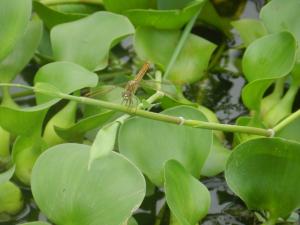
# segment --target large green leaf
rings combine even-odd
[[[39,2],[35,1],[34,0],[33,4],[35,12],[36,12],[43,21],[49,30],[50,29],[56,25],[63,23],[69,22],[83,18],[86,15],[76,14],[70,14],[61,12],[53,9]]]
[[[0,52],[0,61],[10,53],[14,46],[25,31],[31,15],[32,0],[21,0],[23,1],[15,0],[0,0],[0,7],[1,11],[0,16],[0,41],[1,45]]]
[[[114,152],[110,154],[95,160],[89,171],[88,169],[89,151],[90,147],[85,145],[73,144],[63,144],[54,147],[48,150],[39,157],[33,169],[32,180],[32,190],[35,201],[43,213],[55,224],[67,224],[80,225],[84,224],[95,225],[103,224],[108,225],[124,224],[131,215],[134,210],[140,205],[145,195],[145,181],[143,176],[137,168],[125,158],[119,154]]]
[[[165,189],[167,203],[175,217],[179,221],[181,225],[193,225],[197,224],[200,220],[206,216],[210,207],[210,194],[206,187],[199,181],[187,172],[181,164],[175,160],[169,160],[165,165],[164,175],[165,177],[165,181],[164,185]]]
[[[229,186],[247,205],[250,209],[265,210],[269,212],[271,220],[276,220],[278,217],[287,218],[292,211],[300,207],[300,182],[299,178],[300,170],[300,144],[278,138],[260,138],[245,142],[237,147],[232,153],[228,160],[225,172],[226,180]]]
[[[135,163],[150,180],[157,185],[163,185],[163,173],[164,163],[171,159],[177,159],[194,177],[199,177],[201,169],[210,151],[212,143],[212,131],[171,124],[138,117],[133,118],[128,120],[121,126],[119,134],[119,151]],[[205,117],[201,112],[194,108],[185,106],[179,106],[164,111],[163,114],[178,116],[182,116],[186,119],[194,119],[206,121]]]
[[[287,32],[282,32],[278,33],[265,36],[256,40],[247,48],[242,60],[243,71],[246,77],[249,82],[256,80],[270,78],[275,79],[287,75],[294,67],[297,44],[295,39],[291,33]]]
[[[195,82],[200,79],[205,75],[210,58],[216,47],[216,45],[198,36],[191,34],[187,40],[179,56],[170,72],[169,79],[178,84]],[[146,28],[142,27],[142,28],[137,29],[135,40],[135,48],[139,57],[145,60],[149,60],[159,65],[164,69],[166,68],[173,53],[179,41],[181,32],[178,30],[160,30],[152,28]]]
[[[85,87],[93,87],[97,85],[98,81],[98,77],[97,75],[78,65],[70,62],[55,62],[46,65],[40,68],[37,73],[34,80],[35,84],[41,83],[45,83],[51,85],[56,88],[60,91],[64,93],[71,93],[77,90],[81,89]],[[40,94],[36,94],[37,102],[39,104],[50,101],[53,97]]]
[[[42,32],[42,25],[41,21],[34,19],[28,25],[26,30],[24,34],[18,41],[9,55],[4,58],[3,61],[0,61],[0,82],[9,82],[13,80],[21,71],[26,65],[32,57],[38,46],[41,38]]]
[[[123,38],[134,33],[134,28],[127,18],[123,16],[107,12],[97,12],[85,18],[76,21],[58,25],[51,30],[51,40],[55,59],[57,60],[74,62],[83,66],[90,70],[97,70],[105,68],[108,63],[108,57],[110,48],[119,42]]]

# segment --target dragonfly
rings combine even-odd
[[[175,100],[180,99],[180,95],[177,90],[176,86],[170,81],[165,80],[161,81],[151,80],[145,80],[143,79],[149,70],[151,66],[149,62],[145,62],[133,79],[126,82],[125,89],[121,92],[120,97],[121,103],[130,106],[132,105],[134,101],[135,95],[139,87],[144,87],[142,88],[150,89],[163,92],[166,96],[170,98]],[[89,97],[104,96],[113,91],[113,90],[120,91],[120,86],[112,85],[102,85],[97,88],[90,91],[84,94],[85,97]],[[112,100],[111,98],[106,100]]]

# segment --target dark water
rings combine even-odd
[[[223,70],[213,70],[208,79],[186,87],[185,94],[191,100],[202,103],[216,113],[221,122],[226,123],[234,123],[235,119],[247,112],[242,103],[240,97],[240,93],[245,81],[239,74],[241,70],[239,62],[242,54],[241,50],[231,48],[239,45],[240,41],[236,35],[232,40],[221,36],[218,32],[212,30],[208,31],[200,27],[193,30],[194,33],[199,34],[215,42],[219,45],[223,45],[224,50],[220,56],[218,63]],[[259,224],[252,212],[246,209],[244,205],[228,188],[222,174],[216,177],[201,180],[206,185],[210,191],[212,199],[212,204],[208,216],[203,220],[201,224],[206,225],[225,225],[229,224],[242,225]],[[241,10],[241,17],[258,18],[258,12],[264,3],[263,1],[255,1],[229,0],[227,1],[215,1],[224,5],[219,5],[219,12],[226,16],[233,16],[237,10]],[[153,225],[156,215],[164,203],[163,193],[159,190],[156,190],[155,194],[146,198],[142,206],[135,215],[140,225]],[[23,188],[25,207],[21,212],[9,221],[5,222],[0,220],[0,225],[11,225],[29,221],[46,220],[37,208],[32,198],[30,190]],[[27,82],[31,82],[30,78],[36,69],[35,65],[31,65],[22,72],[27,76]],[[33,97],[27,97],[19,100],[18,104],[29,105],[33,104]],[[168,221],[168,209],[162,221]],[[238,6],[243,5],[243,11]]]

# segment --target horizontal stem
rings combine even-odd
[[[91,4],[102,5],[102,1],[100,0],[42,0],[41,2],[44,4],[48,5],[61,4],[74,3],[78,3]]]
[[[265,129],[252,127],[224,124],[215,123],[196,120],[184,119],[181,117],[172,116],[158,113],[151,112],[118,104],[100,100],[84,97],[80,97],[67,94],[51,90],[46,90],[39,88],[30,87],[25,85],[17,84],[6,84],[0,83],[0,86],[8,86],[21,87],[32,90],[39,93],[51,96],[60,98],[74,101],[85,104],[104,107],[105,108],[122,112],[132,115],[140,116],[146,118],[175,124],[179,125],[183,125],[192,127],[199,128],[214,130],[218,130],[228,132],[236,132],[245,133],[263,136],[269,137],[273,135],[273,131]]]

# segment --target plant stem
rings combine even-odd
[[[73,3],[82,3],[89,4],[102,5],[102,1],[100,0],[42,0],[41,3],[48,5],[60,4]]]
[[[67,94],[57,91],[52,90],[48,90],[19,84],[1,83],[0,82],[0,86],[11,86],[24,88],[33,90],[35,92],[51,96],[53,97],[65,99],[85,104],[104,107],[105,108],[122,112],[129,114],[164,122],[188,126],[196,128],[208,129],[213,130],[218,130],[228,132],[236,132],[252,134],[269,137],[273,135],[273,131],[265,129],[252,127],[234,125],[224,124],[194,120],[186,119],[179,117],[156,113],[130,107],[118,104],[100,100],[84,97],[80,97]]]
[[[179,42],[176,47],[169,62],[165,71],[164,76],[163,74],[164,79],[168,79],[170,75],[170,72],[178,57],[186,41],[189,36],[192,29],[201,11],[202,7],[200,7],[200,8],[185,27],[181,36]]]
[[[223,53],[226,47],[226,43],[223,42],[218,49],[215,55],[214,54],[214,58],[211,61],[208,67],[208,69],[210,69],[214,68],[219,61],[222,56]]]
[[[276,125],[276,126],[272,129],[276,132],[280,131],[282,129],[286,126],[291,123],[298,118],[300,118],[300,109],[298,110],[297,111],[293,113],[289,116]]]
[[[155,223],[154,225],[160,225],[162,221],[164,215],[167,207],[167,205],[165,202],[164,204],[160,210],[156,218]]]

